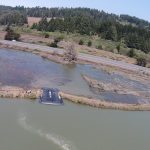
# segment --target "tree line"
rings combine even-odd
[[[22,25],[27,24],[27,14],[25,12],[21,12],[17,10],[14,9],[13,11],[12,7],[0,6],[0,25]]]
[[[21,26],[22,25],[27,24],[27,16],[25,14],[21,14],[21,13],[17,11],[12,11],[14,12],[6,12],[1,15],[0,16],[0,25],[17,25]]]
[[[97,35],[105,39],[114,41],[125,44],[127,47],[139,49],[146,53],[150,53],[150,23],[139,18],[133,17],[127,15],[123,15],[117,16],[119,15],[105,13],[104,11],[100,11],[95,9],[83,8],[59,8],[33,7],[35,8],[16,7],[0,6],[0,24],[10,24],[21,25],[27,22],[27,16],[36,17],[42,17],[41,21],[37,24],[33,24],[32,28],[41,31],[48,31],[52,32],[56,31],[65,32],[70,33],[68,32],[90,35]],[[47,17],[53,18],[49,22],[47,19]],[[128,22],[125,25],[124,22]]]
[[[114,21],[110,21],[98,22],[92,18],[89,18],[83,15],[78,15],[80,16],[72,17],[67,17],[62,19],[60,18],[53,18],[49,21],[48,22],[46,17],[43,17],[41,20],[38,24],[33,24],[32,28],[41,31],[55,32],[54,31],[77,33],[89,35],[98,35],[103,38],[105,39],[114,41],[122,43],[126,45],[127,47],[132,48],[138,49],[144,51],[142,52],[149,53],[150,51],[150,31],[146,29],[142,28],[135,27],[131,25],[123,25],[119,23]]]
[[[91,17],[95,19],[95,20],[99,20],[100,22],[105,21],[113,21],[126,22],[132,24],[133,24],[138,27],[142,28],[146,28],[150,29],[150,24],[149,22],[142,19],[137,18],[137,17],[121,14],[120,16],[118,15],[106,13],[107,12],[96,10],[98,9],[82,8],[57,8],[59,7],[54,8],[38,7],[32,7],[32,8],[20,6],[12,7],[8,6],[4,6],[0,5],[0,12],[3,11],[17,11],[31,17],[47,17],[51,18],[56,17],[60,18],[73,17],[83,14],[84,15],[91,18]],[[1,12],[0,14],[1,16]]]

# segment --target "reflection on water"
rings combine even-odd
[[[118,102],[120,101],[125,103],[127,102],[131,103],[135,103],[139,102],[139,98],[133,96],[127,95],[120,95],[109,93],[103,93],[101,94],[93,92],[88,86],[86,82],[82,78],[81,74],[85,74],[90,76],[96,79],[101,80],[105,82],[110,82],[115,83],[126,84],[135,88],[138,90],[145,90],[150,88],[136,81],[133,81],[119,75],[110,75],[101,70],[97,70],[95,69],[90,65],[64,65],[55,63],[44,59],[40,57],[33,54],[11,50],[1,49],[0,52],[0,83],[6,85],[11,85],[25,87],[55,87],[67,92],[79,95],[83,95],[107,100],[112,101]]]

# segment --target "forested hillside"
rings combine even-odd
[[[42,8],[38,7],[32,8],[18,7],[14,7],[0,6],[0,24],[6,25],[7,24],[14,24],[18,25],[23,24],[27,22],[27,16],[34,17],[42,17],[42,20],[37,24],[35,24],[31,27],[40,31],[46,31],[53,32],[55,31],[77,33],[88,35],[97,35],[105,39],[114,41],[122,43],[128,46],[126,47],[139,49],[146,53],[150,53],[150,23],[147,21],[126,15],[122,15],[118,16],[119,15],[105,13],[104,11],[100,11],[95,9],[83,8]],[[47,21],[47,17],[53,18],[49,21]]]
[[[16,10],[11,7],[0,6],[0,25],[12,25],[10,24],[19,25],[23,25],[27,23],[27,16],[25,12],[23,12]]]

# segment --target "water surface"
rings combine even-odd
[[[73,94],[86,96],[105,100],[114,102],[131,103],[135,104],[140,102],[145,103],[149,103],[150,100],[130,95],[120,95],[113,93],[97,93],[91,90],[86,82],[82,78],[81,74],[84,74],[96,79],[107,83],[110,82],[114,84],[118,83],[122,85],[126,85],[135,89],[136,90],[142,90],[140,91],[150,90],[150,86],[145,85],[136,81],[130,80],[127,78],[120,75],[114,74],[110,75],[105,72],[106,71],[94,69],[91,65],[64,65],[52,62],[42,58],[39,56],[30,53],[13,50],[7,49],[0,49],[0,83],[3,85],[17,86],[24,87],[40,87],[38,88],[45,87],[54,87]]]
[[[150,138],[150,129],[149,131],[150,117],[149,112],[130,112],[107,110],[103,110],[77,105],[73,104],[66,101],[64,106],[57,107],[51,106],[42,105],[37,102],[28,101],[24,100],[12,100],[0,99],[0,149],[5,150],[25,150],[30,149],[35,150],[39,149],[46,150],[149,150],[150,144],[149,140]]]
[[[149,140],[150,136],[149,124],[150,118],[149,112],[128,112],[112,110],[104,110],[73,104],[66,101],[64,106],[57,107],[42,105],[35,101],[16,99],[0,99],[0,150],[41,150],[47,150],[149,150],[150,144]],[[101,98],[111,101],[120,102],[137,103],[138,98],[129,96],[115,95],[112,93],[96,93],[89,88],[86,82],[82,79],[81,74],[83,73],[92,77],[98,80],[102,80],[106,82],[121,82],[121,84],[130,84],[142,90],[146,89],[147,87],[139,82],[131,81],[124,77],[115,75],[111,76],[101,70],[96,70],[90,65],[76,65],[68,66],[55,63],[45,60],[38,56],[28,53],[12,50],[0,49],[0,83],[3,85],[11,85],[23,87],[57,87],[60,89],[80,95],[83,95]]]

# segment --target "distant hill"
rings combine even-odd
[[[77,16],[81,14],[82,14],[88,17],[93,17],[91,18],[97,19],[100,21],[117,21],[121,22],[135,25],[138,27],[142,28],[146,28],[150,29],[150,22],[146,21],[142,19],[140,19],[134,16],[131,16],[122,14],[119,16],[114,14],[110,14],[103,11],[100,11],[96,9],[84,8],[52,8],[40,7],[26,8],[22,6],[11,7],[9,6],[4,6],[0,5],[0,15],[3,13],[11,11],[18,11],[27,15],[30,17],[42,17],[44,16],[49,18],[56,17],[64,17],[62,18],[68,17],[72,17]]]
[[[0,24],[6,25],[11,24],[21,25],[27,23],[27,17],[41,17],[42,20],[33,24],[32,28],[42,31],[47,31],[52,32],[57,31],[64,32],[76,32],[81,34],[92,35],[97,35],[105,39],[123,43],[130,48],[134,48],[139,49],[146,53],[150,53],[150,24],[148,21],[127,15],[121,15],[119,16],[114,14],[110,14],[103,11],[100,11],[96,9],[84,8],[54,8],[38,7],[30,8],[20,7],[0,6]],[[48,18],[53,18],[50,20],[46,19]]]

